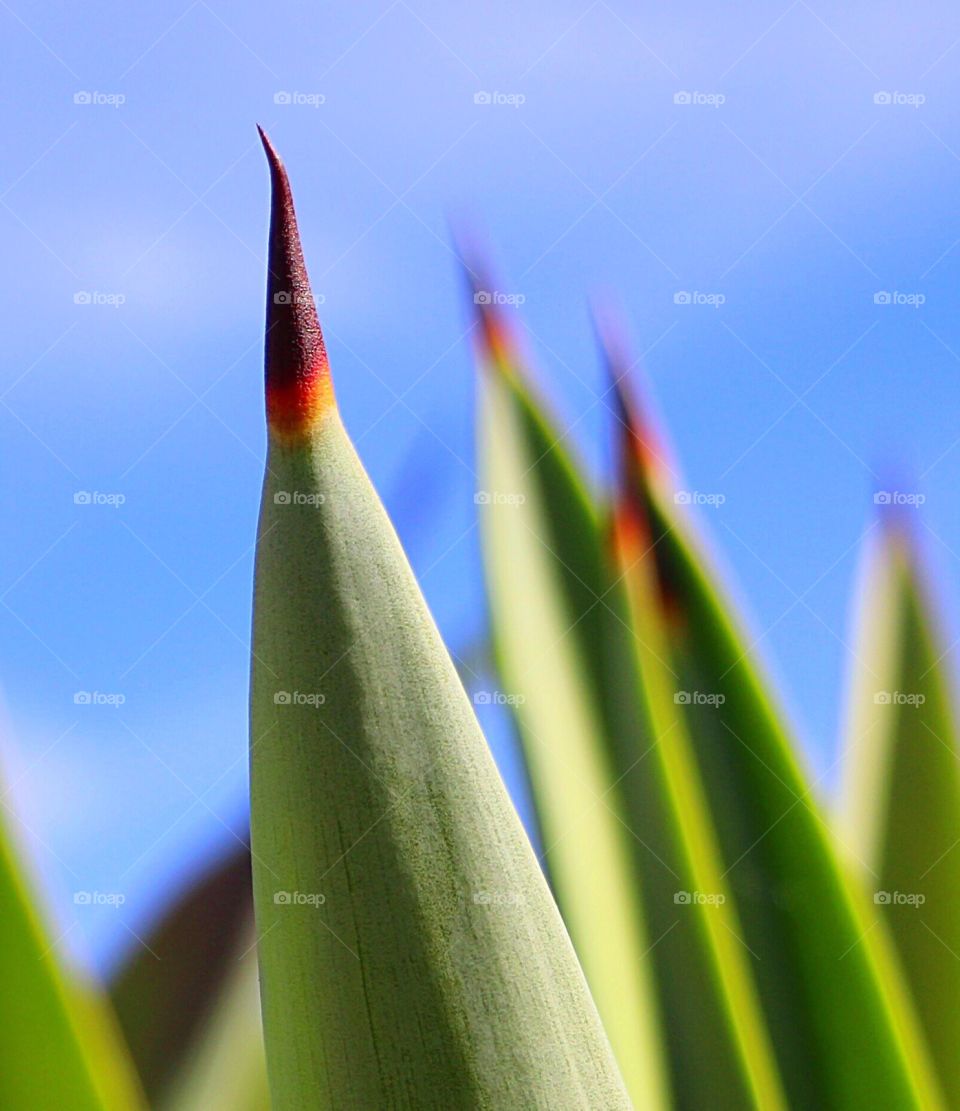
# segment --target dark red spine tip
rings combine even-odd
[[[326,350],[304,261],[290,184],[285,167],[266,133],[257,126],[269,164],[272,190],[268,259],[265,359],[265,383],[267,416],[270,429],[283,438],[296,439],[306,435],[333,400]]]

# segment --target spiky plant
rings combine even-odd
[[[533,383],[508,312],[475,295],[484,544],[494,660],[527,763],[543,850],[538,863],[500,781],[470,706],[391,527],[340,420],[284,167],[264,135],[272,185],[266,339],[267,462],[256,559],[251,720],[253,910],[245,845],[178,897],[111,983],[115,1019],[105,995],[61,962],[7,828],[0,825],[0,1107],[11,1110],[77,1108],[83,1111],[287,1111],[304,1108],[583,1109],[934,1109],[960,1106],[960,776],[951,686],[918,545],[901,518],[885,522],[865,576],[842,805],[836,819],[811,783],[787,724],[692,522],[675,499],[674,463],[627,377],[629,358],[618,329],[599,327],[618,467],[612,490],[593,484]],[[494,288],[475,252],[464,259],[474,289]]]

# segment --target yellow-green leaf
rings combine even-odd
[[[519,406],[508,385],[493,376],[482,384],[481,471],[489,499],[482,512],[497,670],[509,687],[497,693],[512,706],[520,730],[544,846],[544,863],[636,1107],[666,1107],[664,1066],[647,952],[655,939],[647,937],[632,875],[632,852],[619,794],[611,790],[613,779],[603,740],[603,724],[586,654],[593,622],[578,620],[563,587],[595,589],[601,554],[597,522],[571,474],[557,474],[562,502],[544,497],[545,472],[556,463],[535,465],[528,421],[536,417]]]
[[[861,622],[844,777],[843,839],[872,894],[874,919],[883,919],[891,934],[950,1107],[960,1105],[960,876],[960,757],[945,646],[910,532],[894,522],[872,546],[861,594]]]
[[[4,821],[0,821],[0,1045],[3,1059],[0,1068],[0,1107],[8,1111],[133,1111],[144,1106],[138,1081],[112,1012],[100,990],[60,964],[62,953],[40,914],[37,895],[21,865],[19,849]]]
[[[612,563],[610,540],[557,431],[530,394],[503,312],[475,297],[481,307],[478,327],[483,368],[481,446],[485,546],[497,656],[508,699],[512,697],[545,844],[545,864],[607,1027],[638,1106],[655,1106],[658,1099],[683,1108],[709,1105],[772,1108],[780,1105],[779,1085],[736,927],[719,881],[686,740],[671,728],[672,703],[653,716],[643,687],[625,594]]]
[[[720,848],[724,880],[735,901],[746,944],[755,957],[752,968],[791,1107],[938,1108],[939,1094],[926,1052],[881,931],[874,931],[861,888],[848,884],[819,800],[801,769],[792,739],[768,692],[752,652],[686,519],[682,516],[649,429],[640,420],[624,390],[622,365],[611,347],[611,369],[621,395],[617,429],[624,441],[624,458],[636,508],[649,525],[649,561],[657,577],[663,613],[669,624],[675,698],[684,708]]]

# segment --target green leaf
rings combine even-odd
[[[664,1033],[673,1052],[677,1104],[693,1108],[702,1106],[712,1089],[721,1105],[744,1105],[748,1098],[758,1107],[785,1106],[767,1030],[762,1019],[750,965],[756,958],[744,939],[736,907],[731,904],[716,833],[682,705],[675,698],[676,675],[670,663],[671,651],[657,582],[651,564],[652,539],[632,513],[619,508],[614,525],[620,570],[628,595],[646,723],[637,732],[653,756],[646,770],[624,759],[623,786],[628,797],[633,829],[659,862],[668,865],[669,876],[648,864],[648,914],[651,920],[668,923],[671,944],[661,958],[668,1019]],[[691,1063],[690,1041],[696,1047],[696,1065]],[[622,693],[611,689],[608,697],[622,699]]]
[[[597,598],[600,555],[598,523],[580,487],[555,454],[534,465],[543,439],[534,414],[504,383],[493,378],[484,382],[482,420],[482,477],[490,500],[482,516],[497,669],[510,688],[499,694],[511,704],[518,723],[544,845],[544,863],[635,1105],[646,1108],[667,1107],[663,1057],[646,953],[650,947],[632,875],[632,849],[605,751],[602,720],[586,654],[597,649],[590,619],[574,624]],[[590,596],[579,610],[572,608],[564,589]],[[551,498],[544,487],[562,496]]]
[[[0,1106],[6,1111],[130,1111],[145,1106],[134,1071],[113,1016],[99,990],[58,964],[57,940],[49,933],[39,914],[38,899],[21,866],[19,850],[4,822],[0,822],[0,1040],[4,1060],[0,1073]]]
[[[655,721],[651,721],[640,674],[653,685],[654,661],[638,662],[625,596],[611,563],[607,533],[556,431],[522,382],[520,360],[501,311],[480,303],[481,360],[483,364],[481,441],[485,547],[498,663],[515,711],[545,842],[545,865],[638,1108],[662,1104],[668,1071],[671,1100],[678,1106],[780,1107],[779,1087],[733,915],[726,905],[687,743],[677,726],[672,698],[664,706],[661,680]],[[695,900],[694,893],[709,894],[710,903]]]
[[[874,895],[874,920],[882,918],[890,930],[949,1105],[960,1106],[960,885],[960,755],[945,652],[911,536],[902,524],[894,522],[872,548],[862,591],[862,615],[844,779],[844,838]]]
[[[673,497],[672,485],[659,458],[656,440],[622,393],[619,427],[624,443],[624,465],[636,509],[647,522],[651,541],[650,556],[669,628],[675,694],[683,704],[720,846],[724,881],[734,897],[745,943],[755,956],[753,970],[791,1107],[935,1108],[941,1103],[912,1012],[880,931],[872,931],[868,906],[859,887],[847,883],[821,805],[802,772],[786,728],[753,661],[751,649]],[[623,361],[609,348],[614,381],[621,382]]]
[[[252,850],[265,1038],[272,1099],[277,1111],[365,1107],[625,1109],[630,1105],[570,942],[469,704],[388,520],[340,422],[299,244],[288,183],[279,159],[266,142],[273,180],[267,351],[268,456],[256,562],[251,743]]]
[[[237,947],[252,927],[253,914],[249,850],[241,845],[178,896],[146,937],[135,946],[112,980],[110,995],[149,1099],[155,1106],[191,1051],[211,1012],[237,955]]]

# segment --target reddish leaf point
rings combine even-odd
[[[673,623],[681,623],[681,608],[672,573],[656,520],[653,488],[667,469],[658,436],[630,393],[627,377],[630,369],[625,353],[626,349],[620,330],[612,326],[608,320],[597,318],[596,324],[611,384],[608,392],[613,394],[612,412],[614,417],[617,443],[617,482],[611,526],[613,544],[623,568],[628,570],[647,557],[652,559],[656,585],[664,615]]]
[[[477,245],[476,239],[461,229],[454,237],[458,248],[465,278],[476,312],[477,325],[475,343],[482,363],[490,369],[508,377],[514,375],[523,361],[519,344],[510,321],[497,299],[491,273],[483,252]]]
[[[270,168],[272,195],[269,239],[265,358],[265,384],[267,417],[270,432],[282,441],[294,444],[304,440],[324,413],[335,406],[326,350],[304,261],[290,184],[285,167],[265,132],[257,126]]]
[[[635,401],[629,385],[630,375],[637,360],[630,361],[624,327],[609,311],[597,308],[594,314],[594,322],[610,383],[605,396],[613,395],[612,413],[616,424],[615,432],[619,443],[619,471],[624,485],[632,490],[645,487],[668,471],[667,455],[661,443],[661,439],[642,406]]]
[[[491,365],[501,373],[507,375],[513,373],[518,360],[515,339],[502,311],[497,307],[485,302],[477,302],[477,313],[480,330],[480,342],[483,350]]]

